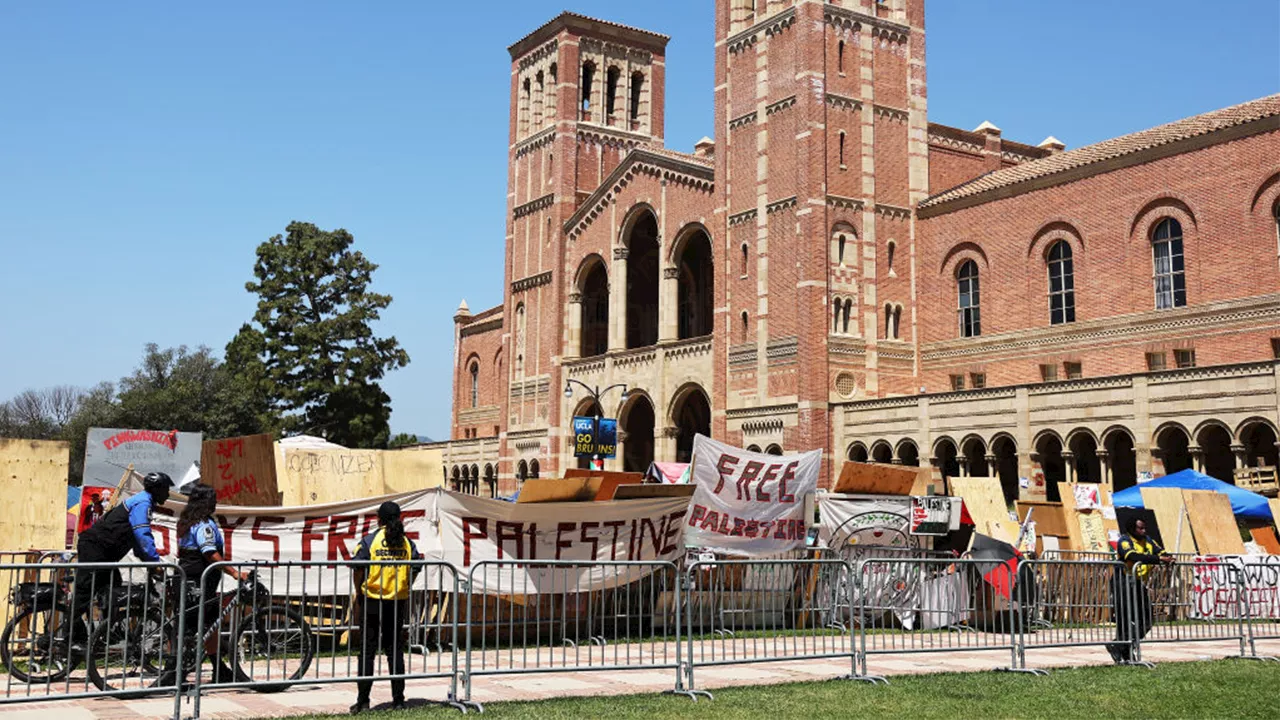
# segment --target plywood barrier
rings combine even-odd
[[[920,496],[933,494],[932,469],[875,463],[845,462],[833,492],[844,494],[868,494],[906,496]]]
[[[564,477],[567,479],[571,478],[594,477],[601,478],[602,482],[595,501],[605,501],[613,499],[615,491],[619,486],[625,485],[640,484],[644,482],[645,475],[641,473],[625,472],[595,471],[587,469],[571,468],[565,470]]]
[[[70,449],[68,442],[0,438],[0,479],[3,483],[4,508],[0,515],[0,549],[8,550],[42,549],[51,550],[64,548],[66,543],[66,504]],[[0,589],[0,617],[8,617],[8,587]],[[7,555],[4,561],[15,561],[17,556]],[[12,573],[4,573],[6,580]]]
[[[1190,524],[1184,513],[1186,506],[1182,488],[1159,488],[1143,487],[1140,491],[1144,506],[1154,512],[1161,528],[1161,533],[1166,551],[1173,553],[1195,553],[1195,541]],[[1179,536],[1179,526],[1181,526],[1181,533]]]
[[[1185,491],[1184,496],[1191,525],[1194,530],[1198,552],[1216,554],[1244,554],[1245,550],[1232,511],[1230,501],[1226,495],[1210,491]]]
[[[202,446],[201,461],[201,481],[216,489],[219,502],[226,505],[245,506],[280,506],[282,499],[277,487],[276,467],[273,437],[269,434],[253,435],[205,441]]]
[[[591,501],[595,500],[604,481],[599,477],[579,477],[575,478],[548,478],[524,480],[516,503],[574,502]]]
[[[290,449],[283,450],[283,471],[280,475],[284,505],[307,506],[383,495],[385,486],[380,451],[341,449]]]
[[[1036,525],[1036,531],[1038,535],[1047,535],[1061,537],[1069,537],[1066,520],[1063,511],[1063,505],[1059,502],[1037,501],[1025,501],[1019,500],[1016,504],[1019,521],[1025,523],[1029,511],[1031,511],[1031,519]],[[1065,547],[1061,549],[1075,549]]]
[[[960,477],[951,479],[952,492],[963,499],[978,532],[1011,543],[1016,542],[1018,531],[1016,524],[1011,521],[1000,482],[997,478]]]
[[[382,494],[402,493],[442,486],[444,482],[442,450],[438,448],[406,448],[382,451],[380,455],[383,467],[382,473],[384,485]]]
[[[1250,527],[1251,538],[1269,554],[1274,555],[1280,555],[1280,538],[1278,538],[1275,530],[1269,526]]]

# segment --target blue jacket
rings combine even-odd
[[[156,563],[159,559],[151,529],[152,495],[145,491],[129,498],[106,513],[102,518],[81,535],[81,543],[88,542],[98,545],[109,562],[119,561],[132,550],[140,561]]]

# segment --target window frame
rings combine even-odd
[[[969,259],[961,263],[956,272],[957,292],[957,307],[958,329],[960,337],[968,338],[981,336],[980,271],[975,260]]]
[[[1051,326],[1075,323],[1074,254],[1071,245],[1065,240],[1060,239],[1053,244],[1046,255],[1046,262],[1048,285],[1049,318]],[[1055,290],[1055,279],[1058,283]],[[1055,300],[1059,302],[1055,308]]]
[[[1165,216],[1154,225],[1150,237],[1152,252],[1152,275],[1155,310],[1167,310],[1187,306],[1185,254],[1185,238],[1181,224],[1176,218]],[[1162,250],[1165,246],[1163,263],[1167,265],[1167,269],[1162,271]],[[1167,227],[1167,237],[1159,237]],[[1167,281],[1167,285],[1162,289],[1163,281]]]
[[[479,363],[474,360],[471,364],[469,371],[471,382],[471,408],[477,408],[479,396]]]

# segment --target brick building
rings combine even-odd
[[[509,493],[525,477],[556,475],[573,464],[570,419],[597,412],[620,419],[620,450],[609,469],[644,470],[652,460],[687,460],[696,432],[774,453],[824,447],[827,478],[847,459],[934,465],[940,474],[998,475],[1010,496],[1056,496],[1054,480],[1111,478],[1121,488],[1145,472],[1159,474],[1193,466],[1228,479],[1237,466],[1276,463],[1280,375],[1280,96],[1272,96],[1071,151],[1052,137],[1037,145],[1011,142],[990,122],[970,131],[928,122],[923,0],[716,0],[715,135],[687,154],[663,148],[665,36],[566,12],[512,45],[509,187],[503,305],[482,312],[456,311],[453,438],[444,444],[446,474],[462,488]],[[596,403],[577,383],[600,388],[623,383]]]

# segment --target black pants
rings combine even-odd
[[[120,574],[117,568],[87,569],[76,569],[74,584],[74,592],[72,604],[72,640],[78,642],[88,641],[88,629],[90,625],[92,602],[94,595],[104,598],[112,587],[123,587]],[[87,543],[82,540],[78,544],[77,562],[88,563],[114,562],[119,560],[110,558],[94,542]],[[87,616],[83,622],[79,621],[82,616]]]
[[[1113,646],[1120,659],[1127,661],[1131,659],[1132,643],[1145,637],[1153,625],[1153,615],[1151,601],[1147,590],[1141,581],[1122,571],[1114,577],[1112,582],[1113,610],[1116,623],[1116,642]]]
[[[377,655],[380,650],[387,655],[390,674],[401,675],[405,673],[404,650],[404,628],[408,622],[408,600],[386,600],[364,599],[359,618],[362,640],[360,659],[360,675],[368,677],[374,676]],[[404,702],[405,680],[394,678],[391,682],[393,701]],[[373,681],[357,681],[359,703],[368,703]]]

